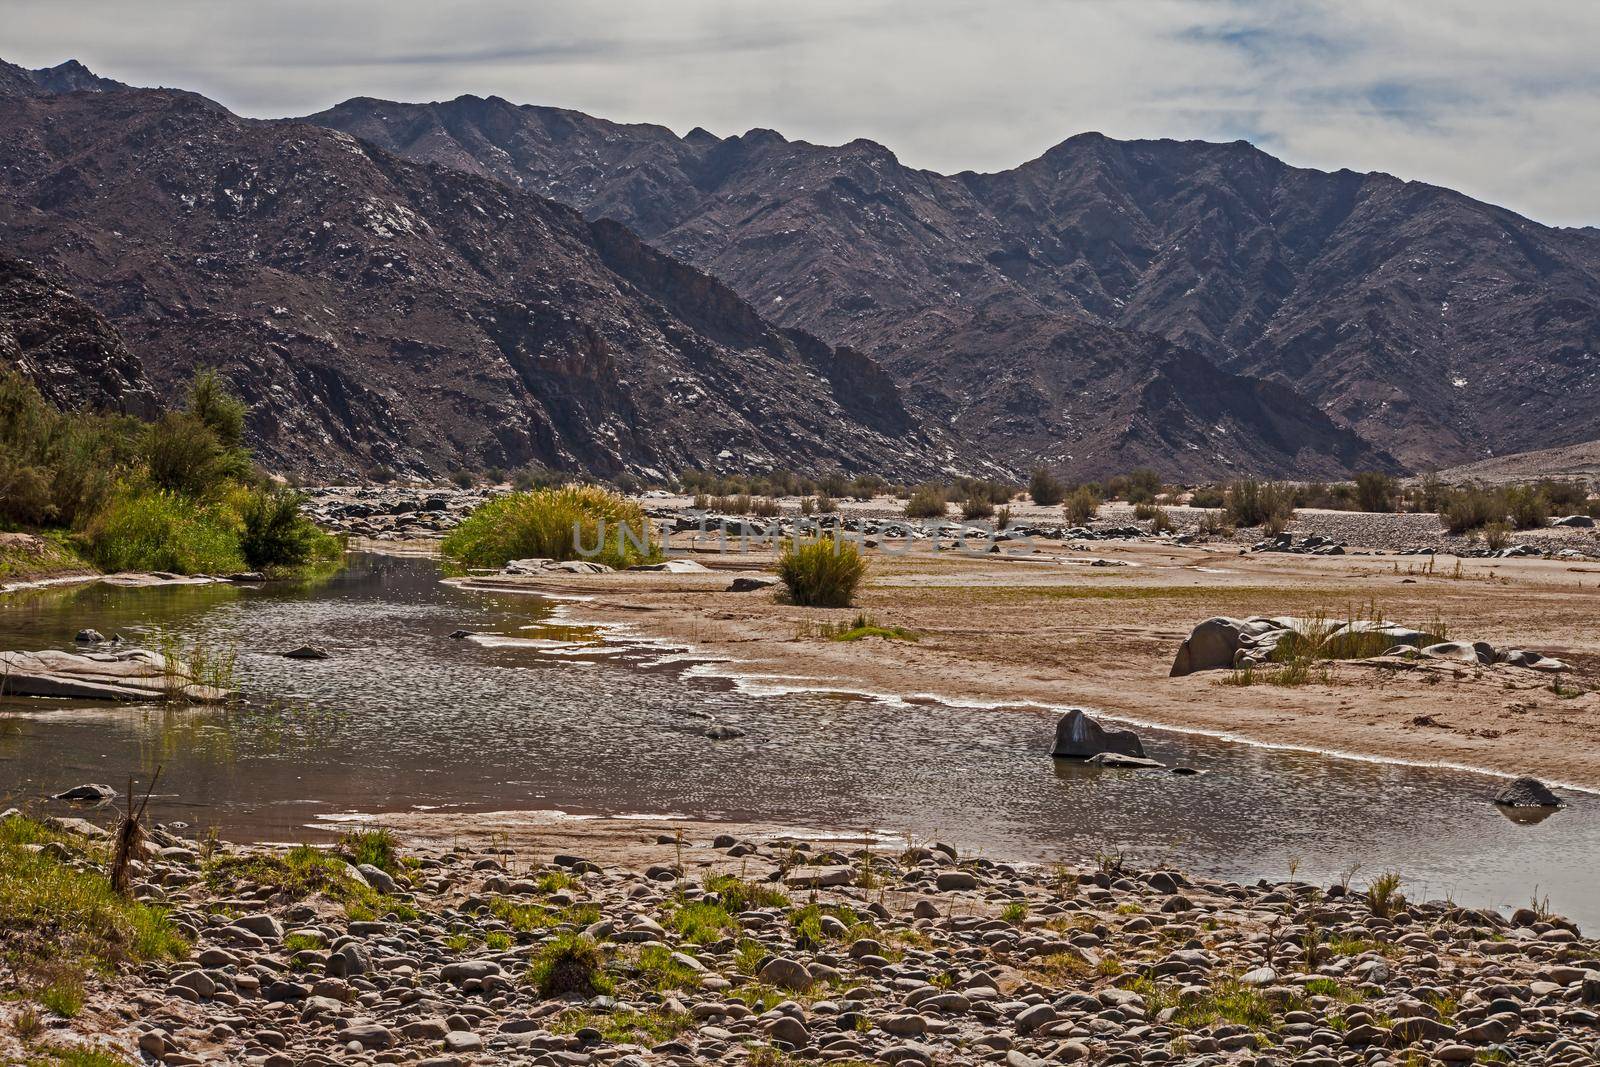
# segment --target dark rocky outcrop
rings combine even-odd
[[[921,477],[948,461],[942,431],[926,431],[908,417],[891,380],[864,357],[770,323],[727,286],[645,245],[615,223],[591,223],[571,208],[481,177],[403,160],[324,127],[245,120],[191,93],[110,87],[54,93],[10,67],[0,86],[0,236],[6,247],[40,264],[120,331],[160,392],[171,395],[198,364],[218,365],[251,404],[249,439],[270,467],[330,479],[380,467],[419,473],[535,463],[598,474],[668,472],[698,466],[733,472],[784,467]],[[58,393],[80,378],[105,392],[113,385],[81,361],[71,374],[34,373]]]
[[[28,263],[0,252],[0,366],[18,370],[58,407],[69,409],[106,409],[146,415],[157,406],[141,360],[128,349],[120,335],[102,316],[70,292],[62,281]]]

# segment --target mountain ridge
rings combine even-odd
[[[941,434],[907,422],[895,388],[863,358],[766,322],[716,279],[627,240],[561,204],[443,168],[418,165],[323,128],[244,120],[195,95],[162,89],[12,95],[0,118],[0,229],[7,246],[48,267],[113,322],[168,393],[199,363],[221,365],[252,404],[252,442],[268,461],[285,470],[357,473],[373,465],[439,474],[457,465],[510,467],[535,462],[598,474],[671,471],[700,464],[726,470],[810,465],[917,478],[950,459]],[[695,316],[715,340],[679,316]],[[860,403],[877,389],[879,405]]]
[[[1547,441],[1594,438],[1600,401],[1600,230],[1547,227],[1443,187],[1387,175],[1294,167],[1242,141],[1118,140],[1096,133],[1077,134],[1007,171],[946,175],[902,166],[891,150],[864,139],[822,147],[760,129],[719,139],[703,132],[681,138],[661,125],[613,123],[577,112],[469,96],[418,106],[361,97],[308,117],[417,158],[473,169],[572,203],[592,216],[617,218],[673,254],[722,276],[760,307],[782,297],[778,318],[873,353],[897,371],[895,334],[932,304],[962,315],[999,294],[1061,315],[1158,336],[1207,355],[1223,368],[1287,385],[1370,439],[1393,447],[1413,466],[1428,466]],[[774,217],[816,245],[802,263],[774,264],[762,251]],[[1420,252],[1434,261],[1420,285],[1404,277]],[[946,293],[951,276],[968,282],[958,299]],[[828,251],[847,246],[856,271]]]

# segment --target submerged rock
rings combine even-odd
[[[324,649],[318,646],[307,644],[286,651],[281,654],[285,658],[308,660],[325,660],[330,658],[330,654]]]
[[[118,794],[116,790],[108,785],[96,783],[88,783],[79,785],[54,795],[53,799],[66,801],[83,802],[103,802],[115,798]]]
[[[79,631],[75,637],[75,643],[85,644],[104,643],[106,640],[105,636],[97,630],[90,628],[86,628]]]
[[[1143,757],[1131,756],[1113,752],[1101,752],[1085,760],[1086,764],[1110,768],[1137,769],[1165,769],[1167,765],[1159,761]]]
[[[1521,776],[1512,781],[1495,796],[1494,803],[1509,807],[1559,807],[1562,803],[1561,799],[1539,780],[1530,776]]]
[[[1101,753],[1113,753],[1138,758],[1146,756],[1141,742],[1136,734],[1129,730],[1106,729],[1080,709],[1072,709],[1058,722],[1052,754],[1056,758],[1076,758],[1087,759]]]

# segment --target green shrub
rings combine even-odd
[[[1265,527],[1270,532],[1280,532],[1294,515],[1294,495],[1291,487],[1282,483],[1264,482],[1253,479],[1244,479],[1231,484],[1226,492],[1225,509],[1229,523],[1237,527]]]
[[[1543,479],[1537,485],[1552,509],[1557,509],[1564,513],[1581,513],[1588,507],[1588,489],[1582,481],[1576,480]]]
[[[224,445],[209,425],[199,417],[189,412],[169,412],[145,429],[140,448],[150,481],[158,488],[197,497],[213,494],[228,482],[244,482],[252,479],[253,471],[247,454],[235,447]]]
[[[1359,509],[1364,512],[1390,512],[1395,510],[1395,498],[1398,487],[1394,479],[1380,472],[1361,472],[1356,475],[1355,486],[1355,494]]]
[[[1197,487],[1191,494],[1189,503],[1192,507],[1208,509],[1222,509],[1226,502],[1225,493],[1220,487],[1212,485]]]
[[[992,517],[996,511],[994,505],[986,496],[974,494],[967,497],[963,500],[961,507],[962,517],[967,520],[984,519]]]
[[[1515,485],[1507,488],[1505,495],[1507,512],[1512,525],[1517,529],[1536,529],[1548,525],[1550,514],[1550,504],[1542,489],[1535,485]]]
[[[792,542],[785,544],[778,562],[778,575],[785,587],[790,603],[801,606],[828,607],[847,607],[851,605],[855,591],[866,571],[866,563],[855,545],[837,538],[825,537],[797,544]]]
[[[910,496],[904,508],[904,516],[912,518],[941,518],[946,515],[947,503],[942,488],[931,484],[917,487]]]
[[[1447,492],[1444,496],[1439,512],[1441,518],[1450,534],[1461,534],[1482,528],[1490,523],[1499,522],[1506,518],[1507,508],[1503,495],[1478,486],[1472,486]]]
[[[1080,527],[1087,526],[1098,514],[1099,501],[1093,491],[1088,486],[1081,486],[1073,491],[1065,506],[1065,515],[1069,524]]]
[[[240,551],[249,567],[260,570],[302,566],[315,560],[337,558],[339,542],[319,529],[299,511],[303,497],[294,491],[272,490],[245,490],[236,504],[242,527],[239,541]]]
[[[527,973],[526,980],[534,985],[542,997],[549,998],[572,996],[587,998],[610,993],[614,984],[604,972],[604,955],[597,941],[585,935],[569,933],[560,935],[544,945],[534,958]]]
[[[189,573],[229,573],[245,569],[245,561],[239,549],[238,532],[230,516],[217,506],[201,504],[171,491],[128,489],[118,494],[104,511],[93,519],[84,536],[86,552],[95,565],[106,571],[143,570]]]
[[[1129,473],[1126,477],[1125,499],[1132,504],[1153,503],[1162,488],[1161,479],[1158,472],[1150,468],[1137,468]]]
[[[642,510],[635,502],[596,486],[569,486],[509,494],[481,504],[441,542],[442,555],[464,566],[499,567],[514,559],[545,558],[556,560],[587,559],[621,569],[659,556],[652,528]]]
[[[1035,503],[1042,506],[1053,506],[1061,503],[1065,495],[1065,485],[1047,468],[1041,466],[1033,470],[1030,477],[1028,492]]]
[[[1482,529],[1485,545],[1489,550],[1497,552],[1509,546],[1510,541],[1511,529],[1506,523],[1497,521],[1486,524]]]

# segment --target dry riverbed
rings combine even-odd
[[[371,832],[332,852],[240,849],[158,833],[134,880],[134,895],[170,908],[175,958],[89,975],[76,1019],[38,1014],[31,964],[10,972],[0,1011],[0,1052],[9,1062],[306,1065],[364,1063],[596,1065],[833,1063],[838,1064],[1249,1064],[1594,1063],[1599,1052],[1600,946],[1533,906],[1509,915],[1404,900],[1405,885],[1236,884],[1126,868],[1112,855],[1078,868],[1020,868],[935,844],[900,847],[799,839],[752,826],[540,819],[510,814],[472,820],[416,815],[401,823],[402,848]],[[103,842],[64,831],[12,833],[56,878],[102,879]],[[9,960],[40,954],[28,922],[3,930]],[[107,1059],[67,1058],[83,1044],[100,1047]]]

